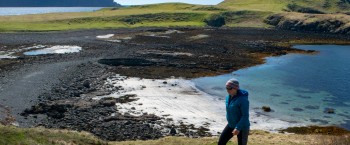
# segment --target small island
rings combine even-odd
[[[0,7],[113,7],[122,6],[112,0],[10,0],[12,1],[6,0],[0,0]]]

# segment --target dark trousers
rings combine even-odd
[[[219,140],[218,145],[226,145],[226,144],[233,136],[232,131],[235,129],[230,128],[227,124],[220,136]],[[249,130],[241,130],[239,134],[237,136],[238,141],[238,145],[247,145],[248,140]]]

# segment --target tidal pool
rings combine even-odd
[[[41,49],[29,51],[25,52],[24,55],[34,55],[51,54],[61,54],[70,53],[74,53],[78,52],[82,50],[82,48],[78,46],[52,46],[52,47]]]

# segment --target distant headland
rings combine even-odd
[[[0,7],[111,7],[122,6],[112,0],[0,0]]]

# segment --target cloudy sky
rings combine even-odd
[[[211,5],[215,5],[223,1],[224,0],[113,0],[122,5],[134,5],[151,4],[158,3],[175,2],[179,2],[192,4],[196,4]]]

